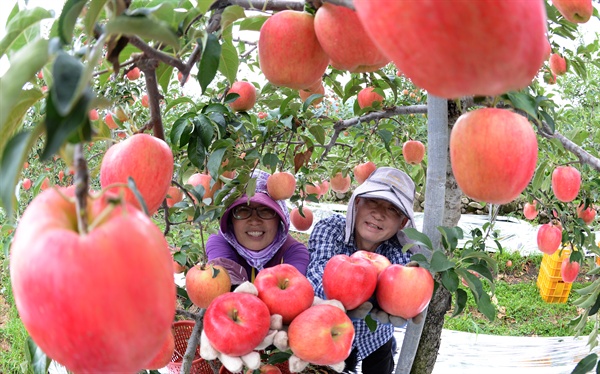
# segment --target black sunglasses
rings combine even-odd
[[[251,217],[253,211],[256,211],[258,217],[262,219],[268,220],[273,219],[277,217],[277,212],[271,208],[263,206],[256,207],[252,207],[241,205],[234,208],[232,212],[233,218],[239,220],[243,220],[247,219]]]

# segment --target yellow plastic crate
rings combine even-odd
[[[552,303],[565,303],[567,300],[571,289],[572,283],[564,283],[560,274],[560,269],[563,259],[568,257],[570,254],[570,249],[563,249],[562,253],[559,255],[560,251],[556,251],[553,255],[544,254],[537,281],[537,285],[540,291],[540,295],[545,302]]]

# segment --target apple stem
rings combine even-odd
[[[89,175],[87,166],[87,162],[83,154],[83,148],[82,143],[78,143],[75,147],[74,152],[74,158],[75,178],[74,182],[75,188],[75,200],[78,230],[80,234],[84,235],[88,233],[87,210],[87,200],[89,185]]]

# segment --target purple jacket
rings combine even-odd
[[[286,263],[294,266],[305,276],[309,260],[309,254],[306,245],[296,240],[288,233],[287,238],[283,244],[270,260],[264,266],[264,268],[271,267],[282,263]],[[253,281],[255,276],[259,271],[248,264],[248,263],[224,237],[221,233],[210,235],[206,245],[206,253],[208,258],[208,262],[221,258],[229,259],[241,265],[247,273],[247,280]]]

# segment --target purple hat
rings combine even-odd
[[[251,177],[257,179],[255,193],[255,195],[250,198],[245,194],[233,202],[227,209],[221,218],[219,230],[221,234],[251,266],[261,271],[264,266],[278,251],[287,239],[290,225],[289,211],[284,200],[274,200],[269,195],[266,186],[266,182],[270,174],[260,170],[255,170]],[[269,246],[259,251],[252,251],[242,246],[237,240],[233,232],[233,225],[230,218],[233,208],[243,204],[248,204],[251,202],[266,206],[274,210],[279,215],[280,223],[278,232],[274,240]]]

